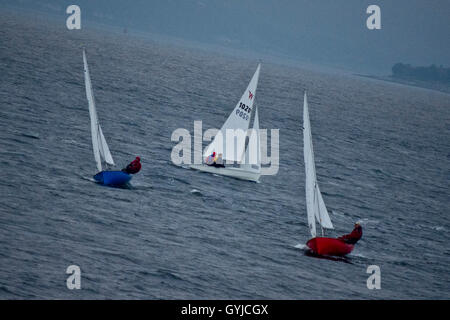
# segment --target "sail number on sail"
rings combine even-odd
[[[246,105],[241,102],[239,106],[236,110],[236,114],[246,120],[250,119],[249,118],[249,114],[251,113],[251,109],[250,107]],[[240,110],[241,109],[243,110]]]

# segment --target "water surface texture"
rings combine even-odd
[[[99,299],[351,299],[415,299],[450,298],[448,268],[450,260],[448,215],[450,164],[450,94],[336,73],[327,73],[263,61],[257,95],[261,128],[280,128],[280,167],[277,176],[263,176],[258,184],[194,171],[173,165],[169,156],[175,143],[169,140],[174,129],[185,128],[193,133],[193,120],[203,120],[203,130],[220,127],[238,100],[255,70],[259,61],[157,42],[133,36],[89,29],[73,32],[65,30],[65,24],[26,18],[3,12],[0,19],[0,298]],[[354,221],[362,221],[365,235],[345,262],[311,257],[296,246],[309,240],[305,203],[302,126],[303,92],[306,88],[308,93],[316,166],[321,190],[336,229],[329,235],[336,236],[351,231]],[[105,188],[91,181],[96,169],[92,151],[88,108],[84,86],[82,46],[86,48],[100,122],[118,168],[123,167],[137,155],[141,156],[143,168],[133,179],[131,189]],[[73,263],[81,268],[81,290],[67,290],[65,269]],[[366,285],[368,265],[378,265],[381,269],[381,290],[369,290]]]

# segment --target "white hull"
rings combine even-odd
[[[198,165],[194,164],[189,166],[192,169],[202,171],[215,174],[227,176],[243,180],[258,182],[261,174],[260,171],[255,170],[249,171],[251,170],[246,170],[236,167],[227,167],[223,168],[211,166],[203,165],[204,164]]]

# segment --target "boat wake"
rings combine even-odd
[[[309,248],[305,245],[307,244],[298,244],[294,246],[296,248],[302,250],[309,250]]]
[[[360,253],[355,253],[353,252],[348,255],[348,256],[360,258],[367,259],[367,257],[361,253],[359,252]]]
[[[130,184],[131,183],[127,183],[120,185],[105,185],[97,181],[92,177],[90,177],[80,176],[81,179],[86,181],[93,182],[93,183],[109,187],[113,188],[124,189],[147,189],[144,187],[140,187],[138,186],[137,188]]]
[[[81,179],[84,180],[96,183],[97,182],[93,177],[89,177],[81,176]]]
[[[302,243],[295,245],[294,248],[299,249],[304,252],[304,255],[320,259],[325,259],[333,261],[339,261],[352,264],[354,261],[354,259],[358,260],[359,259],[366,259],[368,258],[361,253],[351,253],[345,256],[335,256],[319,255],[313,252],[306,244],[300,244]]]

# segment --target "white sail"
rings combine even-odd
[[[222,154],[222,159],[231,162],[236,162],[241,160],[245,149],[245,139],[249,124],[251,111],[253,107],[259,76],[260,66],[259,64],[246,90],[230,115],[214,138],[211,144],[205,149],[204,158],[210,155],[215,151],[218,154]]]
[[[319,216],[319,220],[318,220],[322,227],[328,229],[333,229],[333,225],[329,216],[328,211],[326,207],[319,187],[317,183],[316,184],[316,190],[318,197]]]
[[[261,165],[261,156],[260,141],[259,122],[258,109],[255,104],[255,113],[254,118],[253,127],[250,131],[250,134],[246,151],[242,158],[240,167],[244,169],[252,169],[260,171]]]
[[[91,131],[93,150],[94,156],[96,163],[98,171],[102,171],[102,158],[109,164],[114,165],[113,159],[101,129],[98,119],[92,87],[86,56],[84,49],[83,51],[84,73],[85,77],[85,81],[86,93],[89,106],[89,110],[91,123]]]
[[[308,107],[306,94],[305,92],[304,100],[303,121],[304,153],[305,170],[305,174],[306,182],[305,180],[306,203],[307,210],[308,224],[312,237],[316,237],[316,226],[314,205],[315,191],[315,178],[314,161],[312,151],[311,131],[310,126]]]
[[[110,165],[115,165],[115,164],[108,146],[104,136],[100,125],[98,126],[99,130],[100,144],[99,142],[100,153],[105,162]]]
[[[249,162],[252,166],[254,163],[258,170],[260,170],[261,166],[261,145],[260,141],[259,120],[258,109],[255,105],[255,112],[253,128],[252,134],[251,134],[249,142]]]
[[[306,199],[308,223],[312,237],[316,237],[316,218],[323,228],[331,229],[333,226],[330,219],[317,182],[316,171],[315,166],[310,123],[307,99],[305,91],[304,100],[303,127],[304,127],[304,153],[305,171],[306,181],[305,185]]]

